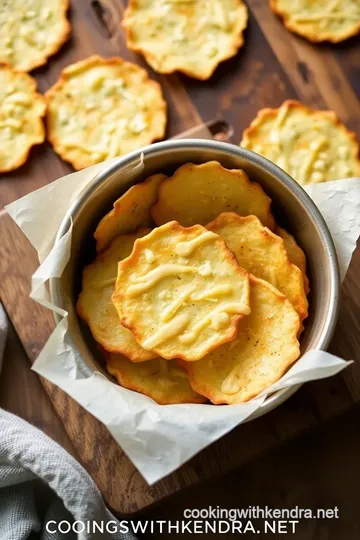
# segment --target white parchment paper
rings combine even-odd
[[[67,313],[51,303],[45,284],[52,277],[60,277],[70,257],[71,229],[54,245],[55,236],[65,213],[80,192],[97,173],[111,162],[109,161],[66,176],[7,206],[7,210],[38,252],[41,265],[33,276],[31,295],[33,299],[64,317],[56,328],[33,366],[35,371],[61,388],[104,424],[149,484],[153,484],[176,469],[198,452],[243,422],[261,406],[267,395],[276,390],[308,381],[332,376],[342,370],[350,363],[323,351],[309,351],[274,385],[255,399],[243,404],[228,406],[220,406],[189,404],[160,406],[145,396],[123,388],[109,381],[99,371],[88,378],[81,371],[79,353],[73,345],[68,329]],[[355,178],[310,186],[306,189],[324,216],[336,244],[342,279],[346,274],[360,231],[360,179]],[[141,160],[137,166],[141,170],[142,164]]]

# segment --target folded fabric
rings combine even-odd
[[[15,415],[0,409],[0,522],[1,540],[24,540],[28,539],[55,540],[65,539],[93,540],[97,539],[134,540],[133,534],[120,534],[117,520],[106,507],[98,489],[88,474],[73,457],[68,454],[64,449],[39,430]],[[0,303],[0,368],[1,366],[7,331],[6,316]],[[103,532],[95,531],[92,525],[94,521],[103,528]],[[64,522],[59,530],[59,522]],[[70,525],[70,531],[66,532]]]

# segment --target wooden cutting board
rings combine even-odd
[[[94,478],[110,508],[117,514],[132,514],[184,488],[237,467],[261,452],[349,408],[360,399],[360,289],[359,282],[360,250],[355,253],[344,285],[339,323],[330,350],[346,359],[352,358],[356,361],[344,374],[331,379],[308,384],[286,403],[264,417],[241,426],[203,451],[180,469],[154,486],[148,486],[103,426],[63,392],[47,381],[42,382],[77,452],[78,459]],[[149,69],[150,74],[161,83],[169,108],[168,138],[218,116],[225,119],[233,128],[232,142],[238,143],[242,131],[262,107],[279,105],[285,98],[297,98],[313,106],[333,109],[350,128],[360,134],[360,108],[356,93],[360,94],[360,80],[357,76],[360,54],[360,40],[353,39],[337,46],[311,44],[289,33],[269,10],[267,0],[248,0],[250,18],[245,45],[236,57],[220,66],[212,78],[205,82],[191,80],[184,76],[158,76]],[[30,277],[38,265],[36,254],[15,224],[4,211],[0,218],[0,297],[32,364],[55,326],[50,312],[29,299]],[[119,0],[94,1],[72,0],[70,18],[73,30],[71,40],[47,65],[34,73],[42,92],[58,79],[60,70],[68,64],[94,53],[110,56],[120,55],[145,67],[142,59],[126,49],[120,23],[124,4]],[[0,202],[2,206],[38,188],[71,171],[70,167],[54,154],[49,145],[45,144],[31,152],[30,160],[20,169],[0,178]],[[202,136],[209,136],[207,130],[202,129]]]

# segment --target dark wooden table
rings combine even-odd
[[[339,507],[339,520],[301,521],[291,539],[296,540],[358,540],[360,536],[360,518],[358,510],[360,503],[360,462],[359,458],[360,438],[359,423],[360,407],[356,406],[353,410],[325,423],[317,430],[312,429],[305,435],[296,438],[237,469],[228,474],[180,492],[138,515],[142,521],[167,519],[174,521],[183,519],[184,510],[188,508],[204,508],[220,506],[227,509],[246,508],[250,505],[268,506],[275,508],[291,508],[297,505],[301,508],[328,508]],[[5,354],[4,368],[0,378],[0,406],[24,418],[44,431],[76,457],[76,453],[36,374],[29,370],[27,357],[13,329],[11,330]],[[163,540],[172,537],[158,532],[153,534],[139,535],[139,540]],[[283,540],[286,535],[270,535],[275,540]],[[233,534],[225,534],[220,537],[226,540],[234,538]],[[259,534],[259,540],[268,540],[269,535]],[[188,533],[180,536],[184,540],[192,538]],[[215,536],[210,534],[201,536],[212,540]],[[261,521],[255,524],[261,528]]]
[[[250,18],[245,35],[245,45],[234,58],[220,65],[209,81],[196,81],[180,75],[158,76],[148,67],[141,57],[126,48],[123,29],[119,26],[126,0],[104,0],[96,3],[91,0],[75,0],[71,2],[70,19],[72,26],[72,35],[70,40],[46,66],[34,71],[41,92],[45,92],[58,79],[61,69],[75,61],[96,53],[106,56],[119,55],[148,69],[150,75],[160,81],[169,107],[169,119],[167,136],[171,137],[204,121],[212,120],[216,114],[232,124],[234,129],[234,142],[239,142],[243,131],[262,107],[277,107],[287,98],[298,98],[311,106],[333,109],[349,127],[360,135],[360,110],[358,98],[360,94],[360,46],[358,36],[338,45],[314,45],[288,32],[268,7],[268,0],[247,0]],[[70,167],[54,154],[49,145],[45,144],[31,152],[31,159],[20,169],[0,178],[0,204],[3,205],[71,171]],[[103,6],[103,15],[99,18],[99,10],[93,7],[99,4]]]
[[[269,9],[267,0],[249,0],[250,21],[245,36],[245,45],[236,57],[222,64],[209,81],[201,82],[177,75],[159,76],[149,71],[161,84],[169,107],[168,137],[219,116],[233,126],[233,142],[238,144],[243,130],[262,107],[277,106],[286,98],[297,98],[312,106],[333,109],[350,128],[360,134],[359,80],[360,42],[355,38],[337,46],[311,44],[289,33]],[[360,301],[358,274],[360,254],[357,250],[344,286],[340,320],[331,351],[347,358],[357,360],[344,376],[307,385],[284,405],[264,418],[242,426],[197,456],[177,472],[150,488],[145,483],[103,427],[62,392],[46,381],[43,385],[66,429],[66,443],[92,475],[102,491],[107,502],[116,512],[133,513],[205,478],[209,478],[231,470],[278,443],[351,407],[360,399],[359,315]],[[0,217],[1,250],[0,261],[0,295],[24,349],[22,358],[34,361],[53,327],[52,315],[28,299],[30,273],[37,267],[36,255],[7,216]],[[62,67],[94,53],[110,56],[119,55],[145,66],[143,59],[127,50],[120,24],[124,3],[119,0],[104,0],[100,12],[90,0],[72,1],[70,16],[73,30],[71,40],[47,65],[34,73],[42,92],[57,80]],[[19,170],[0,178],[0,205],[6,204],[72,170],[45,144],[32,151],[29,161]],[[24,371],[24,385],[38,385],[29,371],[29,384]],[[45,415],[39,422],[46,431]],[[39,399],[40,393],[34,390],[31,395]]]

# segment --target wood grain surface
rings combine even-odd
[[[343,289],[341,312],[331,351],[347,359],[352,358],[356,362],[342,376],[306,385],[289,401],[265,417],[241,426],[202,452],[176,472],[149,488],[103,426],[60,390],[42,379],[43,385],[64,425],[78,458],[95,480],[109,505],[116,513],[131,514],[205,478],[210,478],[236,467],[267,449],[347,409],[360,399],[360,288],[358,278],[360,255],[359,249],[354,255]],[[266,0],[249,0],[250,22],[245,34],[245,45],[237,56],[221,65],[209,81],[201,82],[177,75],[159,76],[147,68],[153,78],[159,80],[169,106],[168,138],[216,117],[222,118],[233,127],[233,143],[238,143],[243,130],[263,106],[279,106],[285,98],[299,98],[309,105],[333,109],[346,124],[360,135],[359,79],[360,49],[359,39],[353,39],[337,46],[311,44],[289,33],[270,11]],[[35,360],[53,328],[53,321],[50,313],[29,299],[30,277],[38,264],[35,252],[5,212],[0,219],[0,297],[31,362]],[[118,0],[103,0],[102,4],[85,0],[71,1],[70,20],[73,28],[71,40],[46,66],[34,72],[41,92],[46,91],[57,79],[62,68],[70,63],[94,53],[110,56],[119,55],[146,67],[142,58],[126,49],[120,23],[125,2]],[[71,171],[71,167],[56,156],[49,145],[45,144],[33,150],[27,163],[21,169],[0,177],[0,204],[4,205],[42,186]]]
[[[141,514],[141,521],[165,519],[173,522],[184,519],[185,509],[206,509],[210,508],[245,509],[255,506],[262,508],[308,508],[315,509],[338,508],[338,519],[300,519],[294,533],[281,531],[270,535],[264,531],[264,523],[263,519],[253,520],[255,530],[259,530],[258,534],[244,534],[244,538],[257,538],[257,540],[282,540],[287,537],[292,540],[359,540],[360,534],[359,500],[360,464],[358,457],[358,450],[360,446],[360,432],[358,427],[360,407],[356,406],[352,411],[324,424],[316,430],[310,430],[308,434],[295,439],[253,460],[237,470],[220,478],[202,483],[175,496],[156,507],[147,510]],[[149,532],[143,535],[138,535],[139,540],[165,540],[177,538],[174,534],[161,534],[157,531],[153,534]],[[233,540],[237,534],[230,531],[217,537],[221,540]],[[213,540],[217,534],[204,532],[201,536],[205,539]],[[181,536],[181,540],[192,540],[193,534],[184,532]],[[245,528],[246,520],[242,521]]]
[[[256,505],[260,507],[289,508],[297,506],[301,508],[339,508],[339,520],[301,520],[291,538],[298,540],[358,540],[360,533],[359,501],[360,463],[358,459],[358,450],[360,446],[360,432],[358,428],[360,405],[315,429],[308,430],[305,436],[297,437],[235,470],[182,491],[158,504],[146,509],[137,516],[143,521],[165,519],[174,521],[183,519],[185,509],[215,507],[220,504],[223,509],[245,508]],[[5,352],[5,363],[0,376],[0,406],[19,415],[43,430],[71,452],[71,446],[67,445],[68,438],[35,374],[29,371],[28,360],[13,330]],[[138,539],[164,540],[175,536],[164,532],[157,531],[153,533],[137,534]],[[262,520],[256,520],[253,525],[261,531],[265,528]],[[234,538],[233,532],[220,535],[225,540]],[[274,540],[284,539],[284,534],[273,534]],[[203,533],[203,538],[214,539],[214,534]],[[193,535],[185,533],[180,537],[186,540]],[[268,539],[268,534],[261,533],[258,538]]]
[[[71,454],[76,457],[76,452],[71,442],[64,429],[62,422],[55,412],[50,400],[41,384],[38,376],[29,369],[29,360],[10,321],[9,321],[9,330],[4,355],[4,364],[1,370],[0,385],[0,407],[13,413],[29,422],[55,440]]]

